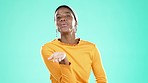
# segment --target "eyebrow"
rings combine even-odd
[[[63,12],[67,14],[72,14],[69,12]],[[56,14],[56,16],[57,16],[61,14]]]

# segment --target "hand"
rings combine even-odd
[[[60,64],[69,64],[69,62],[67,58],[66,59],[66,54],[63,52],[55,52],[47,59],[49,60],[53,60],[53,62],[56,62]]]

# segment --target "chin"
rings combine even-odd
[[[59,33],[66,34],[70,33],[70,31],[62,31]]]
[[[72,32],[68,29],[69,30],[61,30],[60,33],[65,34],[71,33]]]
[[[63,27],[59,29],[59,31],[65,33],[70,32],[69,28],[67,27]]]

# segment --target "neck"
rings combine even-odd
[[[62,35],[61,33],[61,42],[69,44],[77,44],[77,42],[75,38],[75,33],[71,33],[73,34],[64,34]]]

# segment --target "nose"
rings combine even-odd
[[[67,18],[63,17],[59,20],[62,21],[66,21],[66,19]]]

